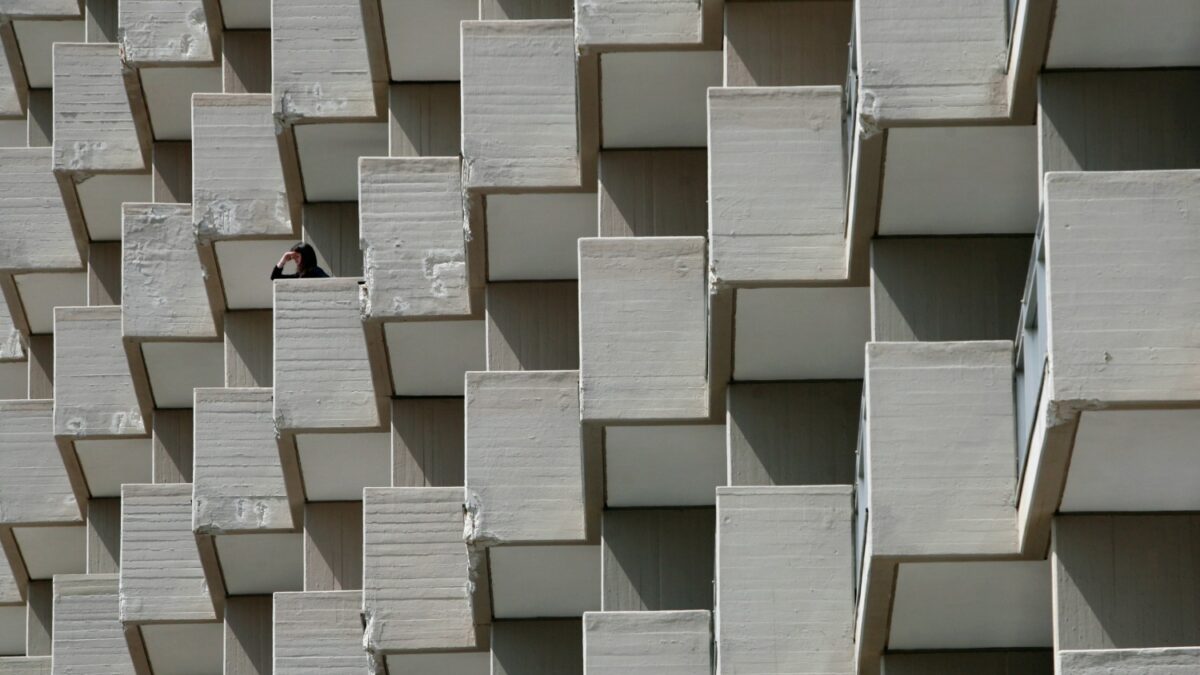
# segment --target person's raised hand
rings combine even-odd
[[[298,266],[300,262],[300,253],[293,251],[289,251],[284,253],[277,264],[277,268],[283,268],[289,260],[294,261]]]

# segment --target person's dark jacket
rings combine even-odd
[[[326,278],[330,276],[321,268],[317,266],[295,273],[284,273],[280,267],[276,266],[272,268],[271,276],[271,280],[280,279],[305,278]]]

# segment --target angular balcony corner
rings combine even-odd
[[[579,283],[581,411],[584,422],[637,423],[708,420],[710,413],[707,367],[707,303],[705,241],[702,237],[617,238],[584,238],[579,240]]]
[[[480,192],[538,192],[579,189],[582,185],[580,117],[577,98],[579,76],[576,64],[573,21],[567,20],[535,21],[462,21],[462,146],[465,187]],[[512,91],[524,92],[517,100],[512,99]]]
[[[98,665],[102,663],[103,671],[112,675],[136,675],[136,671],[119,616],[119,579],[117,574],[73,574],[69,575],[55,575],[53,591],[53,636],[54,672],[94,672]]]
[[[324,673],[375,673],[370,654],[363,650],[362,591],[323,591],[319,592],[288,592],[275,594],[273,606],[273,672],[279,675],[318,675]]]
[[[82,523],[82,510],[54,438],[53,415],[54,402],[50,400],[0,401],[0,527],[43,525],[52,526]]]
[[[853,563],[849,544],[853,525],[853,487],[848,485],[795,487],[717,487],[716,596],[717,671],[726,672],[808,668],[820,673],[854,674],[854,650]]]
[[[275,363],[274,386],[274,417],[276,428],[282,433],[360,430],[382,430],[387,423],[390,409],[386,378],[374,377],[360,313],[358,280],[349,277],[312,280],[279,280],[275,284],[274,333]]]
[[[207,17],[205,0],[123,0],[119,4],[118,24],[123,57],[127,63],[139,67],[160,65],[167,66],[202,65],[213,64],[220,53],[219,41],[220,27],[219,17]]]
[[[303,492],[296,467],[284,465],[272,416],[273,394],[271,388],[195,389],[194,420],[194,461],[192,523],[209,587],[224,585],[227,595],[253,595],[302,590],[303,537],[301,532]]]
[[[1014,559],[1021,553],[1017,527],[1013,345],[1007,341],[871,343],[867,345],[864,390],[865,417],[860,460],[856,562],[859,578],[857,629],[857,659],[860,670],[877,674],[896,604],[896,579],[900,563]]]
[[[150,158],[152,141],[149,116],[137,72],[123,63],[120,45],[111,43],[58,43],[54,45],[53,148],[53,168],[70,215],[94,242],[120,239],[120,203],[126,201],[151,202]]]
[[[376,656],[406,652],[443,651],[474,651],[487,644],[484,635],[490,614],[487,603],[486,570],[482,568],[484,557],[472,552],[463,538],[465,517],[464,492],[462,488],[367,488],[364,492],[364,544],[362,610],[366,624],[365,647]]]
[[[847,276],[847,243],[845,209],[846,172],[842,125],[844,102],[841,87],[815,87],[713,88],[709,90],[709,111],[711,266],[716,285],[798,285],[807,283],[844,281]]]
[[[297,237],[300,233],[302,193],[300,188],[283,169],[276,143],[270,96],[263,94],[198,94],[193,97],[192,159],[193,163],[193,222],[200,242],[255,238],[263,239]]]
[[[1003,121],[1009,116],[1008,82],[1007,78],[1009,26],[1006,2],[971,0],[950,7],[945,0],[919,0],[898,5],[884,0],[864,0],[856,5],[859,94],[859,115],[865,125],[874,129],[915,124]]]
[[[1200,402],[1200,353],[1192,334],[1200,281],[1193,272],[1195,258],[1200,255],[1200,171],[1121,172],[1052,173],[1046,174],[1041,239],[1032,260],[1021,330],[1019,402],[1022,440],[1021,527],[1025,548],[1045,550],[1051,517],[1056,510],[1098,512],[1117,510],[1174,511],[1200,508],[1189,478],[1199,469],[1189,441]]]
[[[119,612],[132,651],[156,655],[167,653],[180,641],[189,645],[204,645],[213,650],[220,649],[220,620],[224,605],[224,589],[219,585],[209,585],[205,575],[196,538],[192,530],[192,485],[185,483],[155,485],[127,484],[123,486],[121,498]]]
[[[583,616],[584,675],[702,675],[712,672],[712,612],[704,610],[659,612],[587,612]]]
[[[272,4],[271,20],[273,113],[281,125],[315,122],[357,121],[382,119],[386,109],[387,66],[385,62],[378,3],[361,3],[357,0],[297,0]]]
[[[466,485],[468,520],[468,541],[476,546],[541,543],[583,543],[587,538],[584,480],[583,438],[579,415],[579,377],[577,371],[530,371],[526,372],[469,372],[466,376]]]
[[[575,40],[581,52],[628,51],[642,51],[666,49],[697,49],[703,47],[715,48],[719,46],[722,18],[722,2],[711,0],[669,0],[665,2],[653,0],[574,0],[576,21]]]
[[[359,160],[360,235],[365,280],[363,314],[364,319],[381,321],[417,319],[465,318],[474,317],[482,308],[481,289],[475,287],[469,267],[483,265],[485,261],[472,259],[481,252],[482,237],[471,236],[462,182],[461,160],[457,157],[365,158]]]

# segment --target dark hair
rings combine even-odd
[[[291,251],[299,253],[300,257],[299,271],[307,271],[316,268],[318,264],[315,250],[308,243],[300,242],[291,247]]]

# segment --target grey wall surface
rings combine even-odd
[[[601,606],[603,611],[651,611],[712,609],[713,601],[712,581],[714,576],[715,509],[710,508],[685,509],[625,509],[605,510],[602,515],[602,593]]]

